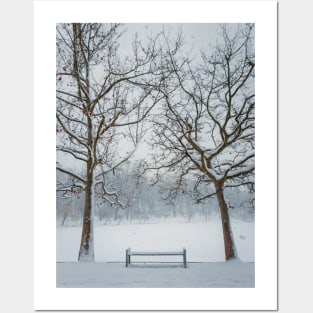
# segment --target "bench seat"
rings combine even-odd
[[[129,247],[126,251],[126,267],[128,267],[131,263],[131,256],[172,256],[181,255],[183,256],[183,260],[184,268],[188,267],[187,266],[186,255],[186,249],[184,249],[181,251],[165,251],[161,252],[155,251],[156,252],[150,251],[145,252],[143,251],[131,251],[131,249]]]

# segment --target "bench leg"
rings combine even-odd
[[[129,247],[126,251],[126,267],[128,267],[128,265],[129,265],[131,261],[130,253],[130,249]]]
[[[183,249],[183,254],[184,268],[188,267],[186,265],[186,249]]]

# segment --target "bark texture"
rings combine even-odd
[[[225,256],[226,260],[229,260],[237,258],[236,249],[234,243],[232,232],[230,219],[229,216],[228,207],[225,201],[225,200],[222,187],[218,185],[216,188],[217,197],[219,205],[221,215],[223,234],[224,240]]]

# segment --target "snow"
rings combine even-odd
[[[228,287],[254,287],[254,223],[233,220],[232,225],[235,241],[240,261],[236,262],[225,262],[222,231],[219,219],[205,222],[181,223],[171,221],[160,223],[107,225],[95,224],[94,228],[95,262],[91,263],[77,262],[81,231],[81,227],[61,227],[57,229],[57,287],[122,287],[126,288],[137,287]],[[146,256],[132,257],[133,264],[129,267],[125,268],[125,257],[127,248],[138,251],[181,251],[185,247],[187,251],[187,269],[183,268],[183,256]]]
[[[171,288],[193,288],[197,287],[212,288],[233,288],[237,287],[254,288],[254,263],[234,262],[194,263],[190,263],[186,269],[176,265],[158,265],[154,264],[141,266],[139,265],[127,267],[122,263],[106,263],[102,262],[92,263],[77,263],[57,263],[57,287],[66,288],[84,287],[89,288],[114,288],[118,287],[127,288],[158,288],[162,287]]]
[[[187,251],[187,261],[191,262],[221,262],[225,261],[222,229],[220,220],[216,219],[208,222],[199,222],[189,223],[183,222],[179,223],[171,221],[161,223],[137,224],[102,225],[98,223],[94,227],[94,237],[95,261],[100,262],[123,262],[125,258],[125,250],[128,248],[138,251],[180,251],[185,247]],[[81,227],[59,227],[57,230],[57,262],[77,262],[81,231]],[[243,262],[254,262],[254,223],[237,220],[232,220],[232,228],[236,246],[239,257]]]

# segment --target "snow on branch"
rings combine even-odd
[[[227,179],[231,179],[236,177],[245,175],[254,170],[255,166],[254,162],[247,163],[249,162],[247,161],[254,158],[254,152],[248,155],[243,159],[241,161],[234,164],[227,170],[226,169],[224,177]]]
[[[205,200],[214,196],[216,196],[216,192],[214,192],[209,194],[208,194],[202,197],[197,199],[196,202],[197,203],[199,203]]]
[[[253,164],[248,164],[250,165],[243,166],[237,169],[233,170],[229,172],[228,172],[227,176],[224,176],[228,179],[232,179],[237,177],[246,175],[253,171],[255,168],[254,162]]]
[[[85,179],[84,179],[76,174],[75,174],[69,170],[67,170],[58,166],[57,165],[56,169],[61,172],[71,176],[72,177],[78,180],[84,184],[83,186],[85,187],[86,182]]]
[[[116,204],[117,204],[123,209],[127,208],[126,207],[126,205],[121,202],[119,198],[119,194],[115,191],[108,191],[103,181],[99,181],[95,183],[95,186],[99,184],[101,185],[101,187],[103,194],[102,198],[109,202],[111,205]],[[115,201],[114,202],[110,200],[107,196],[112,197],[113,197]]]
[[[75,159],[80,160],[86,162],[87,162],[87,155],[82,151],[77,150],[70,148],[63,147],[57,146],[56,150],[64,152],[69,154],[73,156]],[[78,155],[80,154],[82,155],[86,158],[84,158]]]

